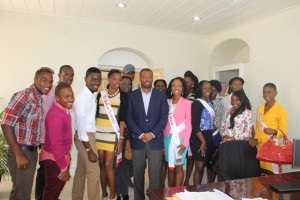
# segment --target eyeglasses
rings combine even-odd
[[[54,72],[51,68],[47,67],[42,67],[36,71],[35,75],[37,75],[43,72],[48,72],[52,74],[53,76]]]

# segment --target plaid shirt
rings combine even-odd
[[[20,144],[34,146],[40,145],[41,127],[41,123],[43,119],[43,109],[42,104],[43,100],[41,95],[36,89],[33,84],[30,87],[14,94],[8,106],[4,111],[3,115],[2,124],[10,126],[14,128],[15,133],[17,141]]]

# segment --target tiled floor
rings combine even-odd
[[[0,183],[0,200],[7,200],[9,199],[9,195],[11,188],[12,184],[10,180],[10,177],[3,177],[1,182]],[[72,177],[69,182],[67,182],[60,196],[60,199],[63,200],[70,200],[71,198],[71,194],[73,182],[73,181]],[[133,199],[133,188],[129,188],[129,193],[130,199]],[[31,199],[34,199],[34,188],[33,186],[33,190]],[[85,192],[84,199],[87,200],[87,197]]]
[[[9,176],[5,176],[7,177],[2,177],[2,181],[0,183],[0,200],[7,200],[9,199],[9,195],[11,188],[11,186],[12,184]],[[73,179],[71,178],[69,182],[67,182],[61,194],[60,199],[63,200],[70,200],[71,198],[71,192],[73,183]],[[130,199],[133,199],[133,188],[129,188],[129,193]],[[145,181],[146,179],[145,188],[147,188],[148,184],[148,179],[146,175]],[[206,175],[204,175],[203,182],[204,183],[206,183]],[[34,199],[34,192],[32,193],[32,198],[30,199]],[[86,193],[84,199],[87,200]],[[192,178],[191,176],[190,183],[192,182]],[[34,189],[32,190],[34,191]]]

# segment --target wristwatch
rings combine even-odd
[[[92,147],[89,148],[85,150],[88,152],[89,152],[93,149],[92,148]]]

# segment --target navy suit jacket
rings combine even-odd
[[[158,150],[163,149],[163,131],[167,123],[169,107],[167,102],[166,95],[162,92],[154,88],[152,89],[152,93],[150,99],[148,110],[148,113],[145,113],[144,105],[142,95],[140,87],[129,94],[129,98],[126,123],[131,135],[131,149],[144,149],[145,143],[139,139],[140,135],[147,132],[151,132],[156,136],[149,143],[152,150]]]

